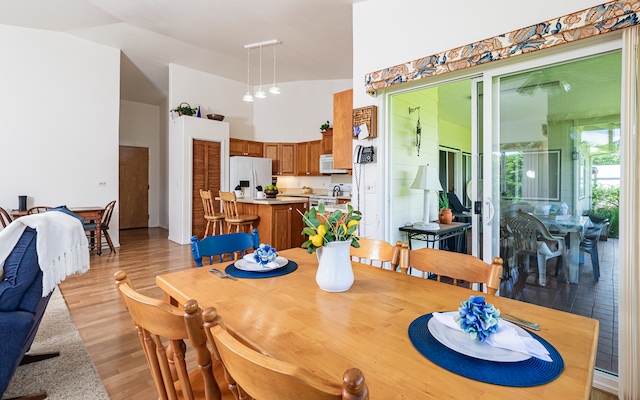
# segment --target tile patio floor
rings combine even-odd
[[[503,280],[500,291],[501,296],[513,298],[526,302],[597,319],[600,323],[596,368],[618,375],[618,367],[618,240],[610,238],[606,241],[600,240],[598,246],[600,262],[600,276],[598,284],[594,282],[590,254],[584,253],[584,264],[580,265],[580,275],[578,284],[571,284],[564,281],[560,272],[558,280],[555,275],[555,260],[550,260],[547,266],[547,287],[541,287],[536,283],[537,273],[537,267],[532,260],[529,274],[511,267],[511,278]]]

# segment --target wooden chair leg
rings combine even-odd
[[[115,246],[114,246],[112,241],[108,232],[108,230],[103,230],[104,237],[106,238],[107,242],[109,247],[112,252],[116,253]]]
[[[207,220],[207,223],[205,228],[204,237],[207,237],[208,236],[208,232],[211,221],[209,220]]]

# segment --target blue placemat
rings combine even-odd
[[[505,386],[522,387],[541,385],[549,382],[558,377],[565,367],[562,357],[554,347],[533,332],[527,331],[534,338],[544,345],[549,352],[553,362],[547,362],[534,357],[518,362],[499,362],[483,360],[465,355],[448,348],[433,337],[428,328],[428,322],[433,317],[429,313],[418,318],[411,323],[408,330],[409,336],[413,344],[422,355],[439,366],[457,374],[478,381]]]
[[[295,271],[298,267],[297,263],[289,260],[287,264],[283,267],[275,269],[270,271],[264,272],[254,272],[241,270],[236,268],[234,264],[230,264],[225,268],[225,272],[230,275],[240,278],[245,278],[254,279],[275,277],[285,275]]]

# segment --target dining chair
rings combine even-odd
[[[529,270],[530,257],[536,257],[538,266],[538,278],[540,286],[546,286],[547,275],[546,272],[546,265],[548,260],[557,257],[556,272],[563,266],[567,267],[567,249],[564,237],[552,235],[544,224],[536,217],[529,213],[519,210],[511,214],[505,216],[506,225],[508,230],[513,238],[513,259],[516,264],[520,262],[519,256],[524,258],[524,269],[528,274]],[[565,275],[567,275],[567,268],[565,268]]]
[[[253,231],[253,223],[259,219],[258,215],[240,214],[237,207],[236,196],[234,192],[226,192],[220,191],[219,196],[222,202],[225,219],[225,223],[227,224],[227,233],[230,233],[234,226],[236,232],[241,232],[244,227],[248,227],[248,232]]]
[[[317,400],[334,400],[338,399],[359,400],[369,399],[368,387],[362,371],[356,368],[350,368],[343,374],[342,383],[330,381],[319,376],[303,367],[270,357],[249,347],[228,332],[221,318],[213,306],[203,310],[202,317],[204,321],[203,327],[215,357],[222,362],[225,372],[225,377],[229,386],[237,389],[240,394],[245,393],[255,399],[266,400],[294,399]]]
[[[102,215],[101,226],[102,235],[106,241],[110,249],[110,251],[116,253],[116,250],[108,231],[110,222],[116,202],[115,199],[107,204]],[[90,249],[96,249],[95,237],[97,226],[96,221],[84,222],[84,229],[89,232],[90,240],[89,239]]]
[[[4,208],[0,207],[0,223],[4,229],[5,228],[12,222],[12,219],[10,215]]]
[[[597,225],[591,228],[588,228],[580,242],[580,263],[583,263],[583,253],[587,253],[590,254],[592,266],[594,281],[598,283],[600,274],[599,267],[599,262],[598,245],[603,228],[603,225]]]
[[[206,226],[205,230],[204,237],[208,236],[209,228],[211,225],[212,229],[212,235],[215,235],[224,233],[224,229],[223,224],[225,218],[225,214],[216,212],[215,207],[214,199],[211,190],[204,190],[200,189],[200,194],[202,201],[204,212],[204,217],[206,221]]]
[[[358,238],[360,248],[350,247],[350,255],[353,261],[356,261],[361,263],[395,271],[396,271],[400,263],[400,255],[402,242],[398,241],[393,245],[383,240],[363,238]]]
[[[230,400],[235,398],[224,383],[222,365],[213,359],[207,345],[207,338],[202,328],[202,314],[196,300],[189,300],[180,308],[160,300],[149,297],[137,292],[125,271],[119,270],[114,275],[116,287],[123,303],[130,313],[147,361],[156,388],[161,399],[181,399]],[[195,361],[190,366],[188,361],[194,359],[186,354],[189,349],[194,351]],[[224,384],[219,386],[216,377]],[[185,340],[190,344],[188,348]]]
[[[426,273],[429,277],[434,275],[437,276],[437,281],[442,282],[441,278],[446,277],[452,279],[452,284],[457,285],[460,280],[471,284],[476,283],[485,285],[488,293],[494,295],[499,288],[502,274],[502,266],[503,260],[499,257],[494,257],[493,262],[489,264],[478,258],[468,254],[456,253],[438,249],[424,248],[409,251],[407,243],[403,243],[400,258],[400,267],[402,272],[407,273],[409,269],[421,271],[423,279]]]
[[[255,249],[260,245],[258,230],[254,228],[252,233],[240,232],[211,236],[209,236],[199,240],[196,235],[191,237],[191,244],[192,254],[197,267],[203,267],[202,259],[209,256],[209,265],[212,265],[213,256],[219,255],[220,263],[222,263],[225,254],[229,254],[232,261],[236,255],[243,256],[248,249]]]
[[[52,207],[48,206],[36,206],[29,208],[27,211],[27,215],[29,215],[44,212],[50,209]]]

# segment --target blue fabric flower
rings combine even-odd
[[[274,248],[266,244],[260,244],[258,248],[254,251],[254,258],[256,262],[264,266],[273,261],[275,261],[278,255]]]
[[[497,330],[500,311],[495,308],[493,304],[487,304],[484,297],[471,295],[468,301],[463,301],[458,309],[459,314],[453,318],[459,326],[466,332],[470,334],[471,338],[475,340],[484,341],[493,333]]]

